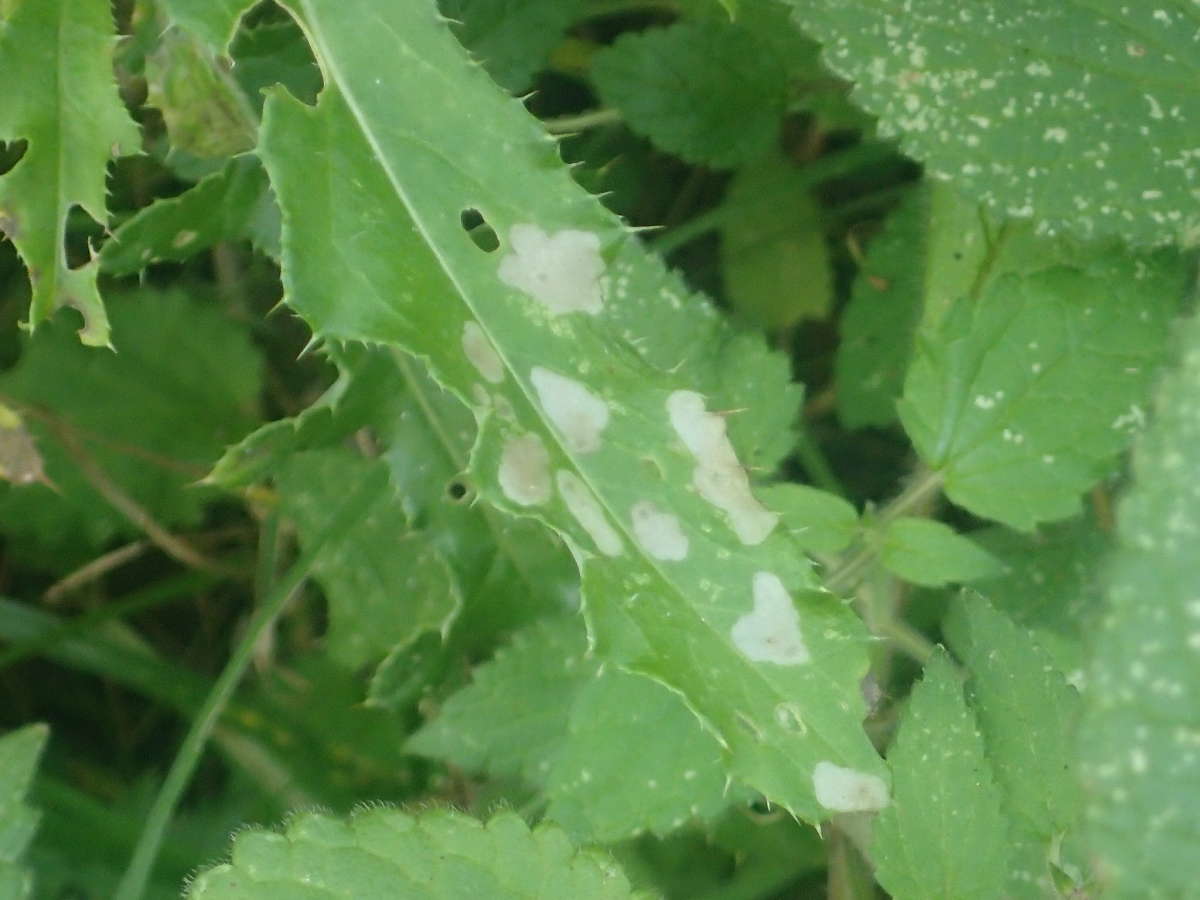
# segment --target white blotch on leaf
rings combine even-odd
[[[576,312],[599,313],[603,306],[603,295],[599,281],[604,271],[604,262],[600,254],[600,240],[594,233],[571,229],[561,230],[550,234],[535,225],[519,224],[510,228],[509,239],[512,250],[500,260],[499,277],[504,283],[521,291],[543,304],[552,315]]]
[[[739,651],[749,659],[756,662],[767,662],[783,665],[797,665],[809,662],[810,655],[801,635],[799,616],[791,597],[779,578],[773,573],[762,571],[753,576],[753,611],[738,619],[731,631],[732,641]]]
[[[727,437],[725,421],[721,416],[706,411],[703,396],[692,391],[680,390],[669,394],[666,405],[672,426],[697,463],[692,483],[703,498],[726,513],[731,528],[743,544],[752,545],[762,542],[776,525],[778,516],[764,508],[752,495],[746,473],[741,466]]]
[[[878,776],[839,766],[829,761],[822,761],[817,764],[813,773],[813,785],[816,798],[824,808],[839,812],[863,812],[880,810],[889,804],[889,795],[886,783]]]
[[[498,475],[500,487],[505,496],[518,505],[527,506],[542,504],[550,499],[552,489],[548,451],[538,435],[531,433],[527,433],[507,438],[502,449]]]
[[[481,327],[475,321],[467,321],[464,325],[461,340],[464,352],[468,360],[485,380],[494,384],[500,383],[504,378],[504,367],[501,359]]]
[[[678,517],[671,513],[663,511],[652,501],[645,500],[635,503],[631,509],[631,518],[634,534],[641,546],[653,557],[660,560],[681,561],[687,557],[689,549],[689,540],[683,532]]]
[[[542,407],[563,438],[569,450],[581,453],[589,453],[599,448],[601,435],[609,420],[609,408],[606,402],[579,382],[541,367],[533,367],[530,377]]]
[[[616,556],[622,552],[622,543],[619,536],[609,523],[602,508],[591,491],[579,477],[567,470],[559,470],[556,474],[556,481],[563,500],[572,515],[592,538],[600,552],[608,556]]]

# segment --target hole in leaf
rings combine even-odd
[[[489,225],[483,216],[477,209],[469,208],[462,211],[460,218],[461,225],[476,246],[485,252],[490,253],[498,249],[500,242],[495,230]]]
[[[464,503],[469,501],[472,496],[472,491],[468,484],[462,479],[456,478],[449,482],[446,489],[447,495],[450,500],[455,503]]]
[[[93,256],[92,247],[98,247],[104,236],[104,227],[94,219],[80,206],[76,204],[71,207],[68,213],[64,241],[64,250],[69,268],[75,269],[88,263]]]
[[[22,138],[11,142],[0,141],[0,175],[7,174],[21,159],[27,150],[28,142]]]

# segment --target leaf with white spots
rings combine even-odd
[[[0,26],[0,84],[6,86],[0,109],[0,142],[27,141],[26,151],[13,168],[0,176],[0,234],[12,241],[27,267],[32,290],[30,325],[35,328],[65,305],[77,309],[84,321],[78,337],[87,345],[109,345],[109,325],[96,284],[98,266],[95,260],[68,260],[65,243],[68,213],[76,206],[102,225],[107,224],[106,172],[110,158],[140,151],[140,132],[120,102],[112,70],[114,23],[109,5],[88,0],[35,0],[19,4]]]
[[[961,680],[944,651],[939,650],[926,666],[921,682],[914,688],[897,735],[888,755],[894,786],[893,805],[879,814],[871,847],[878,881],[895,900],[982,900],[1004,896],[1009,847],[1008,824],[1001,810],[1001,795],[995,783],[976,722],[964,700]]]
[[[346,450],[298,452],[287,459],[276,477],[281,509],[295,524],[301,545],[321,534],[345,492],[345,485],[372,480],[380,486],[365,514],[345,531],[326,540],[313,566],[314,577],[323,587],[330,605],[330,624],[326,643],[332,656],[350,668],[379,660],[396,646],[408,644],[425,631],[446,631],[462,605],[458,584],[445,559],[425,535],[412,532],[399,497],[389,482],[385,463],[368,460]]]
[[[791,0],[798,24],[826,45],[825,60],[834,71],[856,82],[855,100],[880,118],[880,133],[899,135],[903,147],[939,178],[952,179],[1002,217],[1037,220],[1045,232],[1070,232],[1081,236],[1118,235],[1136,243],[1195,242],[1200,232],[1200,148],[1196,140],[1200,101],[1193,87],[1199,74],[1200,32],[1195,5],[1181,0],[1129,4],[1126,0],[1093,0],[1087,3],[1046,3],[1035,0],[985,0],[967,5],[955,0]]]
[[[949,583],[967,583],[1001,573],[1001,564],[985,550],[944,523],[926,519],[903,517],[888,522],[879,538],[880,563],[910,583],[927,586],[938,586]]]
[[[951,187],[937,182],[924,182],[908,193],[869,246],[840,322],[841,339],[836,358],[838,417],[847,428],[888,425],[897,418],[896,406],[912,354],[919,324],[937,322],[950,302],[967,292],[979,273],[987,252],[986,232],[982,229],[978,208]]]
[[[1049,653],[1058,669],[1075,685],[1083,682],[1084,637],[1091,632],[1102,605],[1102,560],[1112,547],[1112,538],[1088,516],[1041,528],[1030,536],[999,527],[973,533],[970,537],[1004,565],[998,576],[981,579],[972,585],[995,607],[1031,633],[1035,641]]]
[[[343,820],[312,812],[292,817],[283,831],[241,830],[234,839],[229,861],[199,873],[188,883],[186,895],[191,900],[260,900],[265,897],[448,898],[474,897],[532,900],[552,895],[588,900],[624,900],[635,897],[624,874],[610,858],[598,852],[577,850],[557,827],[541,827],[531,830],[515,813],[502,812],[485,824],[454,811],[432,809],[415,816],[395,809],[366,808]]]
[[[770,354],[760,339],[737,335],[602,206],[576,186],[542,127],[468,60],[445,24],[430,9],[347,0],[301,0],[288,4],[302,19],[327,84],[315,109],[276,91],[266,104],[260,150],[283,214],[282,268],[287,300],[322,338],[400,345],[427,362],[436,380],[470,406],[479,426],[468,475],[481,498],[508,512],[536,517],[563,536],[583,568],[583,606],[602,657],[676,689],[722,747],[731,772],[778,803],[814,821],[825,816],[812,784],[816,764],[826,762],[883,780],[887,774],[860,726],[865,709],[857,684],[867,669],[865,630],[845,605],[818,591],[814,573],[756,494],[750,471],[773,467],[787,451],[800,393],[788,384],[787,361]],[[780,662],[744,655],[733,633],[736,624],[757,614],[760,575],[776,580],[767,621],[788,626],[778,639]],[[496,241],[476,243],[469,231],[487,226]]]
[[[470,771],[505,777],[519,776],[540,789],[549,804],[545,815],[582,841],[623,841],[644,830],[665,834],[697,820],[709,821],[726,807],[726,778],[720,745],[702,728],[677,695],[649,679],[606,667],[589,655],[582,621],[572,617],[546,621],[518,633],[510,646],[498,650],[493,660],[475,669],[473,683],[450,697],[438,714],[407,743],[408,751],[445,760]]]
[[[972,512],[1026,531],[1041,522],[1069,517],[1079,511],[1079,495],[1111,471],[1117,457],[1144,422],[1146,395],[1162,356],[1168,324],[1182,296],[1185,271],[1174,252],[1138,257],[1103,248],[1075,255],[1075,266],[1059,265],[1027,272],[1007,271],[986,281],[980,291],[961,296],[938,323],[922,330],[900,404],[900,417],[921,458],[942,475],[948,497]]]
[[[983,597],[965,591],[958,599],[943,627],[951,648],[969,670],[968,697],[978,719],[996,778],[1005,795],[1006,809],[1044,837],[1058,834],[1075,824],[1080,808],[1076,738],[1081,703],[1078,693],[1055,667],[1044,650],[1033,642],[1029,634],[991,606]]]
[[[1197,551],[1200,528],[1200,320],[1191,319],[1183,327],[1180,367],[1165,378],[1157,395],[1152,422],[1135,449],[1133,483],[1117,510],[1119,545],[1108,571],[1108,607],[1095,637],[1080,743],[1088,792],[1087,834],[1092,850],[1113,883],[1113,897],[1172,898],[1194,894],[1198,874],[1196,850],[1200,836],[1200,699],[1200,568]]]

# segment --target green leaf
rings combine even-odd
[[[923,331],[900,404],[901,418],[923,461],[943,474],[948,497],[975,513],[1027,531],[1040,522],[1069,517],[1079,510],[1079,495],[1110,471],[1115,459],[1144,421],[1143,399],[1161,358],[1167,326],[1182,291],[1181,270],[1175,253],[1135,258],[1111,248],[1076,254],[1077,267],[1055,266],[1030,272],[1007,272],[989,281],[979,294],[962,297],[938,324]]]
[[[928,662],[921,682],[915,687],[887,761],[893,772],[894,802],[877,819],[871,846],[878,881],[895,900],[984,900],[1004,896],[1009,850],[1006,820],[1001,809],[1001,801],[975,720],[964,701],[960,677],[944,651],[939,650]]]
[[[223,53],[233,39],[243,14],[255,4],[255,0],[157,0],[170,19],[201,39],[215,52]]]
[[[261,900],[265,897],[315,898],[341,895],[367,900],[417,900],[474,896],[511,900],[556,895],[584,900],[633,897],[624,876],[611,860],[597,852],[576,850],[558,829],[543,826],[532,831],[513,813],[501,813],[485,824],[455,812],[431,810],[414,817],[398,810],[366,809],[346,821],[308,812],[291,820],[283,834],[249,829],[234,839],[231,862],[202,872],[187,887],[190,900]]]
[[[922,265],[931,193],[928,189],[918,189],[908,194],[887,221],[883,231],[870,243],[865,260],[853,284],[851,299],[842,314],[835,372],[839,420],[848,428],[887,426],[896,419],[896,400],[900,396],[913,348],[913,339],[922,315],[925,292]]]
[[[743,169],[734,178],[725,201],[730,205],[721,226],[721,258],[726,289],[733,310],[753,327],[774,330],[793,326],[805,318],[825,318],[833,299],[832,275],[821,210],[810,192],[810,180],[801,169],[777,156]]]
[[[0,376],[0,394],[52,413],[112,483],[166,526],[194,526],[215,493],[193,485],[224,448],[256,424],[262,362],[244,327],[229,320],[221,311],[178,292],[162,293],[146,289],[109,297],[112,320],[117,329],[119,352],[80,346],[61,316],[29,341],[17,365]],[[139,531],[100,494],[64,447],[61,433],[34,419],[29,423],[45,461],[46,473],[58,490],[36,483],[19,491],[0,489],[0,529],[26,553],[57,568],[74,565],[118,535],[136,535]]]
[[[1039,834],[1050,837],[1075,824],[1080,808],[1076,740],[1081,701],[1075,688],[1067,684],[1046,653],[1030,639],[1030,635],[980,597],[964,593],[952,610],[943,628],[952,648],[970,671],[969,696],[984,735],[988,754],[1009,808]]]
[[[437,717],[410,740],[407,750],[449,761],[464,769],[500,777],[518,776],[541,789],[549,801],[546,816],[580,840],[607,842],[626,839],[646,829],[663,835],[694,819],[710,820],[726,807],[726,779],[719,743],[704,730],[675,694],[649,679],[603,666],[589,654],[582,622],[573,617],[554,619],[517,634],[511,646],[499,650],[492,661],[476,669],[473,684],[451,696]]]
[[[659,148],[694,163],[724,168],[759,160],[773,147],[787,100],[786,68],[772,48],[738,25],[707,22],[686,22],[620,37],[612,46],[596,53],[591,74],[602,100],[620,111],[629,127],[648,138]]]
[[[329,651],[336,660],[352,667],[379,660],[397,646],[409,644],[424,631],[446,631],[462,605],[458,584],[444,557],[424,535],[410,531],[401,499],[390,490],[375,497],[365,515],[345,532],[327,540],[312,568],[330,603]],[[276,477],[281,510],[295,523],[302,545],[324,533],[349,484],[362,483],[386,463],[369,460],[343,449],[298,453],[289,457]]]
[[[33,885],[31,876],[22,864],[21,859],[33,838],[40,818],[39,813],[27,805],[24,801],[36,770],[38,761],[49,734],[48,728],[41,724],[28,726],[0,737],[0,897],[15,900],[32,896]]]
[[[464,45],[498,83],[511,92],[518,93],[528,88],[534,75],[544,64],[552,51],[584,8],[585,0],[440,0],[441,12],[455,23],[455,34]]]
[[[202,158],[233,156],[254,147],[258,121],[249,101],[225,63],[217,59],[207,46],[187,32],[177,29],[167,29],[161,36],[158,47],[146,60],[147,102],[161,111],[173,151],[181,150]]]
[[[888,523],[880,536],[880,560],[885,567],[913,584],[935,587],[950,583],[967,583],[999,574],[1002,570],[1001,565],[993,556],[970,539],[957,533],[944,523],[922,518],[901,517]]]
[[[979,580],[972,585],[988,598],[989,602],[1020,626],[1029,629],[1036,643],[1049,653],[1057,669],[1065,674],[1072,683],[1082,683],[1085,656],[1084,639],[1091,632],[1102,605],[1102,560],[1112,547],[1112,538],[1086,516],[1051,526],[1044,526],[1030,536],[998,527],[971,534],[974,540],[1002,563],[1003,572],[997,576]]]
[[[446,26],[422,12],[352,1],[307,0],[296,4],[327,78],[315,110],[275,93],[267,104],[261,151],[284,215],[283,264],[288,300],[321,337],[399,344],[427,360],[436,379],[470,406],[480,425],[469,472],[479,495],[507,512],[535,516],[564,536],[583,568],[584,604],[602,657],[661,681],[678,692],[727,747],[733,772],[780,804],[814,821],[823,817],[812,781],[817,762],[829,762],[858,772],[871,803],[886,804],[884,769],[859,726],[864,706],[857,684],[866,669],[864,628],[842,603],[818,590],[811,568],[783,534],[772,534],[777,517],[755,500],[728,435],[744,453],[777,447],[795,410],[784,362],[734,335],[699,299],[691,297],[599,203],[578,191],[539,124],[466,60]],[[474,242],[462,224],[472,209],[495,231],[500,247],[489,253]],[[765,396],[769,406],[789,406],[788,416],[734,415],[728,429],[718,412],[752,408]],[[351,25],[370,15],[375,29]]]
[[[859,533],[859,520],[857,512],[850,503],[838,496],[806,485],[783,482],[763,489],[761,493],[770,508],[780,513],[782,524],[794,542],[804,550],[822,554],[835,553],[847,548]]]
[[[183,261],[221,241],[249,240],[270,256],[278,258],[279,212],[270,194],[266,175],[256,157],[242,156],[232,160],[221,170],[208,176],[179,196],[155,201],[122,224],[105,244],[99,256],[102,271],[116,275],[132,274],[154,263]]]
[[[108,5],[87,0],[24,0],[0,27],[0,84],[10,86],[0,107],[0,141],[28,141],[24,155],[11,170],[0,177],[0,230],[13,242],[26,265],[32,286],[31,325],[36,328],[62,306],[74,307],[84,318],[79,338],[87,345],[106,346],[109,342],[109,325],[96,285],[97,263],[67,260],[65,245],[67,217],[76,206],[102,225],[108,221],[105,180],[109,157],[135,153],[140,149],[140,134],[119,100],[112,72],[113,23]]]
[[[282,21],[261,23],[252,28],[244,28],[238,31],[230,50],[233,61],[233,75],[251,102],[260,115],[266,89],[276,84],[283,84],[292,95],[306,103],[315,102],[322,83],[321,74],[301,31],[293,19],[286,19]]]
[[[1087,828],[1091,848],[1114,883],[1112,897],[1183,897],[1195,890],[1197,870],[1194,850],[1200,837],[1200,809],[1194,801],[1200,786],[1200,706],[1195,698],[1200,679],[1200,574],[1197,564],[1197,473],[1200,469],[1200,322],[1192,318],[1182,330],[1180,367],[1165,378],[1158,393],[1153,421],[1134,452],[1134,481],[1118,510],[1119,547],[1108,573],[1108,607],[1095,637],[1080,745],[1089,789]]]
[[[835,71],[858,84],[855,99],[880,118],[880,133],[900,135],[903,147],[938,177],[952,179],[1002,217],[1039,219],[1045,232],[1067,231],[1083,236],[1118,235],[1140,244],[1196,240],[1200,219],[1194,137],[1200,102],[1193,90],[1200,39],[1192,11],[1180,3],[1128,4],[1120,0],[1097,0],[1084,4],[1041,3],[1036,0],[984,0],[967,8],[954,0],[866,1],[792,0],[797,22],[826,45],[826,61]]]

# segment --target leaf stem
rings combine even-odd
[[[289,599],[307,577],[329,539],[345,530],[355,518],[361,514],[374,496],[384,489],[387,470],[379,469],[353,490],[322,531],[297,561],[276,583],[258,607],[188,731],[147,816],[132,857],[114,896],[116,900],[139,900],[142,896],[174,810],[196,767],[206,743],[242,677],[262,636],[273,623]]]
[[[802,187],[812,187],[826,180],[846,175],[895,152],[891,145],[878,142],[862,142],[840,152],[820,157],[798,170],[805,179],[797,184]],[[748,197],[738,204],[723,203],[696,216],[669,231],[659,234],[649,242],[650,247],[658,253],[665,256],[703,234],[720,226],[727,217],[734,214],[743,207],[758,202],[758,197]]]
[[[602,108],[583,113],[542,120],[543,125],[549,133],[566,135],[580,132],[591,128],[615,124],[621,121],[621,115],[616,109]]]
[[[943,477],[939,471],[926,469],[918,473],[900,494],[875,516],[875,526],[882,526],[912,511],[928,501],[942,488]],[[835,593],[849,590],[858,580],[864,570],[873,563],[877,554],[876,548],[869,542],[826,579],[827,587]]]

